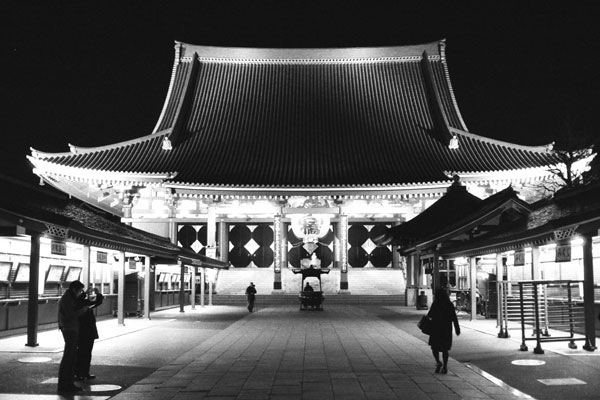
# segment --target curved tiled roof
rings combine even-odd
[[[201,265],[210,268],[229,268],[227,263],[198,254],[171,243],[169,239],[143,231],[120,222],[113,217],[105,213],[74,200],[62,194],[29,185],[0,174],[0,182],[8,195],[0,197],[0,216],[8,221],[18,221],[17,223],[35,231],[44,232],[51,226],[60,227],[66,232],[65,238],[78,243],[114,250],[138,253],[162,257],[175,262],[183,256],[188,264]]]
[[[70,153],[52,154],[35,153],[31,160],[42,159],[53,164],[87,170],[145,174],[163,174],[176,175],[169,181],[194,185],[241,187],[329,187],[395,185],[447,181],[449,172],[484,172],[535,168],[555,163],[550,154],[539,147],[526,147],[488,139],[468,132],[456,104],[449,79],[443,41],[418,46],[336,49],[257,49],[198,46],[177,43],[172,79],[166,101],[154,133],[131,141],[89,149],[72,147]],[[163,150],[162,145],[165,136],[172,142],[172,150]],[[453,135],[458,139],[458,148],[448,148]]]

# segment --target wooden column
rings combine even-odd
[[[40,252],[40,234],[36,232],[30,234],[31,238],[30,249],[30,259],[28,304],[27,325],[27,341],[26,346],[33,347],[38,346],[37,340],[38,326],[38,316],[39,278]]]
[[[196,299],[196,269],[195,265],[190,267],[191,273],[191,309],[195,311]]]
[[[201,290],[200,303],[201,307],[204,307],[205,303],[205,293],[206,273],[206,269],[207,268],[203,267],[201,269]]]
[[[208,304],[209,306],[213,306],[213,287],[214,283],[211,279],[211,281],[209,281],[209,289],[208,300]],[[212,272],[211,275],[212,277]]]
[[[596,343],[595,322],[596,316],[595,312],[594,289],[593,253],[592,252],[592,235],[585,235],[583,238],[583,247],[584,287],[584,309],[585,329],[586,341],[583,348],[588,351],[592,351],[596,350]]]
[[[273,285],[273,290],[281,290],[282,288],[281,270],[282,266],[281,258],[282,250],[282,245],[281,241],[282,235],[282,218],[280,213],[274,215],[273,224],[274,242],[274,252]]]
[[[229,234],[228,227],[226,222],[221,220],[219,223],[219,239],[218,243],[219,247],[219,259],[224,262],[228,262],[229,244]]]
[[[476,257],[471,257],[469,260],[469,274],[470,282],[471,304],[471,310],[470,321],[476,319],[476,302],[477,280],[477,264]]]
[[[82,272],[81,281],[88,289],[91,282],[90,278],[90,274],[91,262],[90,260],[91,250],[89,245],[83,245],[82,258]]]
[[[144,319],[150,319],[150,304],[151,300],[150,298],[151,294],[150,292],[152,275],[151,274],[151,260],[149,256],[145,256],[144,259]]]
[[[497,301],[496,299],[497,309],[496,313],[497,317],[497,326],[501,326],[501,310],[503,298],[501,288],[501,284],[499,283],[503,280],[503,276],[502,253],[496,253],[496,291]],[[538,258],[539,261],[539,255]]]
[[[540,250],[539,246],[533,246],[531,252],[531,260],[532,280],[541,280],[542,278],[542,273],[540,264],[539,259]]]
[[[180,260],[178,262],[180,269],[180,281],[179,296],[180,312],[182,313],[184,312],[185,302],[185,290],[184,283],[185,267],[184,263]]]
[[[216,248],[216,240],[217,222],[216,207],[213,203],[208,206],[207,221],[207,247],[212,248]]]
[[[340,244],[340,290],[349,290],[348,279],[348,216],[344,214],[340,214],[339,217],[340,218],[338,226],[338,236]]]
[[[119,325],[124,325],[124,299],[125,277],[125,267],[126,269],[125,252],[119,252],[119,260],[117,261],[118,267],[118,272],[117,309],[117,316]]]
[[[441,288],[440,278],[439,271],[439,257],[437,251],[434,251],[432,260],[433,264],[433,295],[435,300],[435,294],[436,290]]]

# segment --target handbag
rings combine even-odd
[[[424,334],[429,335],[431,334],[432,326],[432,322],[430,318],[424,315],[419,321],[417,325],[418,327]]]

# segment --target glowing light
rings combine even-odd
[[[319,238],[324,237],[330,229],[330,219],[329,215],[321,214],[300,214],[298,215],[293,215],[291,219],[291,226],[294,234],[305,242],[317,242]]]

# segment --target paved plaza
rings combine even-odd
[[[118,395],[114,399],[134,399],[149,398],[172,399],[353,399],[501,399],[518,398],[458,362],[451,361],[448,375],[436,374],[429,347],[414,337],[371,315],[361,307],[331,306],[324,312],[299,312],[296,307],[276,307],[264,309],[237,322]]]
[[[300,311],[292,305],[264,307],[250,314],[241,307],[223,306],[187,308],[185,314],[173,309],[154,313],[151,320],[127,319],[124,327],[116,325],[116,318],[99,322],[100,338],[94,350],[93,373],[99,374],[97,380],[82,385],[84,391],[74,399],[237,399],[345,399],[515,399],[532,398],[473,366],[450,358],[448,375],[434,374],[434,364],[429,347],[413,326],[420,312],[404,307],[390,307],[335,305],[326,306],[325,311]],[[62,339],[57,329],[39,334],[40,347],[24,348],[24,335],[0,339],[0,356],[4,380],[0,384],[0,400],[47,399],[65,398],[55,394],[55,380],[61,355]],[[22,372],[10,376],[36,386],[32,390],[11,386],[6,378],[17,357],[46,355],[50,359],[39,378],[31,365],[19,363]],[[463,322],[463,335],[455,339],[457,345],[478,335],[481,343],[496,341],[503,345],[513,346],[514,342],[496,339],[492,335],[473,328],[473,323]],[[388,320],[395,316],[406,318],[393,323]],[[122,389],[109,386],[120,381]],[[519,355],[516,347],[509,352]],[[489,322],[482,322],[481,326],[491,326]],[[387,312],[388,319],[380,317]]]

